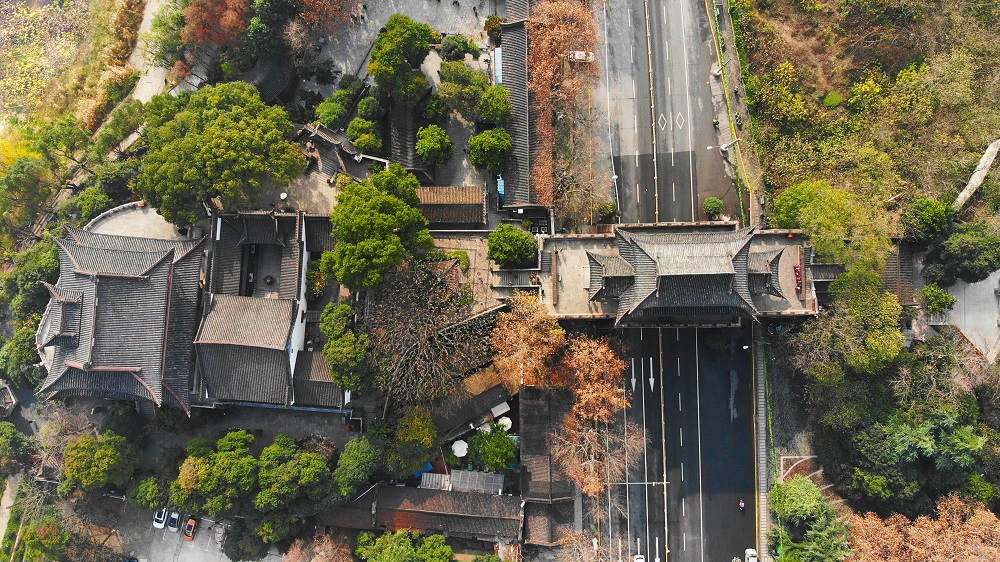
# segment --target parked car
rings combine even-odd
[[[745,550],[744,562],[758,562],[758,559],[756,549],[749,548]]]
[[[160,510],[154,513],[153,522],[153,526],[157,529],[164,529],[168,516],[168,509],[165,507]]]
[[[170,513],[167,523],[167,528],[172,532],[176,532],[179,530],[179,526],[180,514],[175,511]]]
[[[195,535],[197,528],[198,524],[198,520],[193,517],[189,517],[185,526],[184,533],[184,540],[192,541]]]

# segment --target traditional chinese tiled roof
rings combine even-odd
[[[417,195],[420,201],[420,210],[430,224],[484,224],[486,220],[486,191],[484,186],[434,186],[417,188]]]
[[[732,231],[682,232],[650,232],[619,229],[615,230],[619,259],[588,253],[591,269],[591,299],[615,297],[619,298],[617,318],[618,323],[645,323],[683,320],[689,318],[751,316],[757,313],[752,301],[749,282],[749,250],[754,228]]]
[[[213,253],[208,285],[211,291],[219,294],[238,295],[243,291],[246,274],[244,268],[252,247],[268,246],[280,253],[280,276],[278,284],[278,293],[283,298],[297,299],[301,278],[302,239],[299,213],[245,212],[232,215],[216,215],[213,224]]]
[[[510,15],[512,6],[508,5],[508,20],[513,22],[502,24],[503,52],[502,60],[503,86],[510,90],[511,114],[505,126],[513,141],[503,172],[505,191],[505,204],[513,206],[533,204],[530,184],[531,164],[533,145],[533,127],[529,102],[527,57],[528,41],[528,33],[524,21],[518,21]]]
[[[521,499],[515,496],[461,492],[383,485],[377,485],[346,507],[335,508],[318,516],[318,522],[323,525],[345,528],[387,530],[408,530],[438,533],[483,540],[515,540],[521,537]]]
[[[298,406],[307,406],[333,408],[341,408],[344,404],[344,391],[333,380],[331,374],[331,368],[321,351],[300,351],[297,358],[293,380],[293,388],[294,404]]]
[[[288,349],[295,310],[295,302],[291,300],[227,295],[212,295],[205,306],[205,316],[195,342],[199,373],[207,388],[209,399],[216,401],[254,402],[287,405],[291,399],[291,365]]]
[[[110,235],[100,235],[67,226],[71,239],[55,239],[60,261],[60,277],[55,286],[48,286],[51,297],[36,335],[36,343],[41,347],[52,346],[52,362],[39,392],[148,401],[158,406],[166,403],[188,410],[193,336],[196,328],[200,263],[203,248],[201,240],[169,241]]]
[[[750,252],[748,261],[750,289],[752,294],[770,294],[779,298],[784,298],[780,285],[779,278],[780,258],[785,248],[778,248],[764,252]]]
[[[330,251],[334,250],[335,242],[332,237],[332,224],[328,215],[306,215],[304,218],[305,224],[307,252],[319,252]]]
[[[549,436],[551,432],[558,430],[573,404],[571,393],[565,390],[546,390],[531,386],[522,388],[519,396],[520,404],[520,426],[521,442],[520,455],[522,467],[521,478],[521,494],[523,499],[529,502],[550,502],[572,499],[573,493],[573,485],[559,467],[551,454]]]

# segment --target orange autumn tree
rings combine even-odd
[[[874,513],[853,516],[850,546],[854,552],[847,560],[851,562],[923,562],[933,560],[1000,560],[1000,522],[995,514],[990,511],[980,502],[966,500],[956,494],[952,494],[939,500],[936,508],[937,518],[922,516],[912,521],[898,513],[884,520]]]
[[[554,200],[555,178],[554,152],[561,143],[557,142],[556,119],[573,116],[575,107],[587,90],[591,76],[598,72],[599,66],[595,64],[567,64],[567,56],[570,51],[597,51],[597,26],[587,3],[576,0],[552,0],[539,2],[533,6],[527,28],[530,47],[528,57],[529,78],[528,83],[532,108],[535,113],[536,141],[532,176],[532,184],[539,204],[551,206]]]
[[[492,345],[495,352],[494,363],[509,388],[517,388],[522,384],[548,388],[553,386],[553,359],[565,345],[566,334],[533,293],[518,291],[508,302],[511,311],[499,314],[496,327],[492,334]]]
[[[199,46],[205,46],[212,44],[221,49],[225,49],[241,39],[247,28],[247,15],[250,3],[245,0],[192,0],[184,10],[185,25],[182,31],[182,40],[187,43]]]
[[[606,338],[594,339],[587,337],[576,337],[570,342],[563,364],[572,382],[572,387],[576,395],[576,400],[571,414],[582,421],[591,422],[611,423],[622,409],[629,407],[630,401],[622,384],[626,364],[611,348]]]

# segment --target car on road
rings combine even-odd
[[[153,522],[154,528],[159,529],[163,529],[166,523],[168,515],[168,509],[165,507],[160,510],[154,513]]]
[[[751,548],[745,549],[744,562],[758,562],[758,559],[756,550]]]
[[[193,517],[189,517],[185,526],[184,533],[184,539],[189,541],[193,541],[197,528],[198,524],[198,520]]]
[[[179,526],[180,514],[177,511],[171,512],[167,522],[167,528],[172,532],[176,532],[179,530]]]

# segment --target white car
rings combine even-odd
[[[745,549],[744,562],[758,562],[758,559],[756,550],[751,548]]]
[[[154,528],[159,529],[163,529],[165,526],[168,514],[168,509],[165,507],[160,510],[154,513],[153,524]]]

